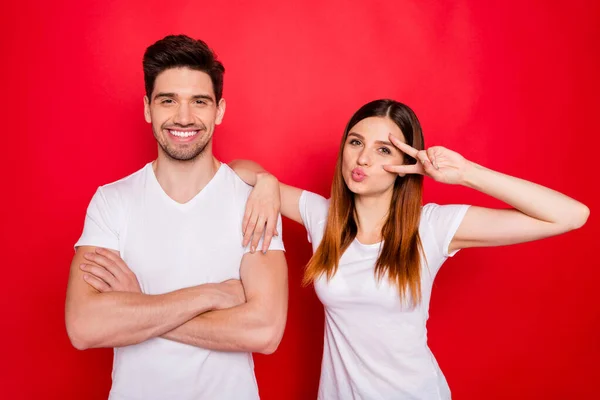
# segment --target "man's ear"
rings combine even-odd
[[[221,124],[226,108],[226,102],[224,98],[221,98],[218,104],[217,109],[217,114],[215,122],[216,126],[217,125]]]
[[[145,94],[144,99],[144,114],[145,120],[147,123],[151,123],[151,119],[150,104],[149,99]]]

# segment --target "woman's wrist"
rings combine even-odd
[[[461,185],[472,189],[479,190],[481,189],[481,180],[486,178],[482,175],[485,175],[486,168],[480,165],[470,161],[467,161],[467,166],[463,173]]]
[[[273,175],[266,171],[261,171],[263,172],[258,172],[256,175],[256,182],[258,183],[262,181],[269,181],[274,183],[278,183],[278,182],[277,178]]]

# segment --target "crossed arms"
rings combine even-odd
[[[194,286],[159,295],[142,294],[137,279],[116,251],[86,246],[78,248],[71,264],[66,303],[66,324],[69,337],[74,347],[81,349],[100,347],[118,347],[136,344],[155,337],[159,337],[212,350],[270,353],[275,351],[283,335],[287,313],[287,265],[282,251],[273,251],[250,253],[243,256],[240,268],[240,279]]]

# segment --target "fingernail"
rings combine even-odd
[[[251,253],[254,253],[255,251],[255,247],[253,246],[251,246]]]

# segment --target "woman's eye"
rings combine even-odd
[[[391,154],[391,152],[388,148],[384,147],[380,149],[380,152],[384,154],[389,155]]]
[[[352,145],[359,145],[361,144],[360,141],[356,140],[357,139],[352,139],[349,143]]]

